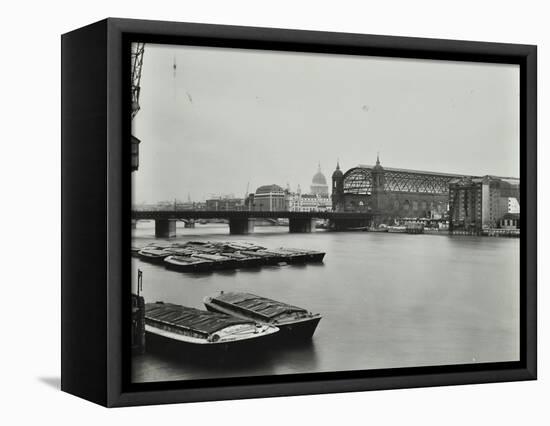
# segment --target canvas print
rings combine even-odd
[[[519,140],[520,77],[518,65],[147,43],[131,44],[131,134],[132,154],[131,272],[131,381],[136,383],[503,362],[520,360],[520,237]]]

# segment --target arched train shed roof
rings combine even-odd
[[[448,193],[448,185],[451,180],[462,177],[467,177],[464,175],[404,169],[384,167],[384,191],[389,192],[406,192],[436,194],[441,194]],[[364,165],[360,165],[350,169],[344,173],[344,193],[351,194],[371,194],[373,186],[372,179],[372,172],[375,166]]]

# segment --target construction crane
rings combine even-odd
[[[141,75],[143,60],[143,56],[145,44],[143,43],[132,43],[131,46],[131,116],[132,121],[140,109],[139,99],[140,93],[140,88]],[[139,164],[139,146],[140,140],[133,135],[131,135],[131,152],[132,156],[131,163],[131,170],[134,171],[138,170]]]
[[[143,61],[143,56],[145,44],[143,43],[132,43],[131,48],[131,81],[132,85],[131,89],[132,97],[132,120],[140,109],[139,101],[140,91],[140,87],[141,73]]]

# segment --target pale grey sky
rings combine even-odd
[[[288,182],[294,190],[297,184],[307,191],[319,161],[329,183],[338,157],[344,171],[358,164],[374,164],[378,150],[382,165],[388,167],[479,175],[519,176],[519,66],[510,65],[250,50],[146,44],[145,48],[141,84],[140,110],[133,122],[133,134],[141,140],[139,170],[133,173],[134,203],[187,198],[188,193],[194,201],[204,200],[212,194],[232,194],[242,197],[249,182],[251,193],[260,185],[275,183],[284,187]]]

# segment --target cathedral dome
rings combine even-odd
[[[323,173],[319,170],[318,171],[313,177],[312,180],[312,184],[321,185],[327,185],[327,182],[325,177]]]
[[[321,166],[319,164],[317,173],[313,176],[312,181],[310,188],[312,194],[317,195],[323,196],[327,196],[328,192],[328,187],[326,179],[324,175],[321,171]]]

